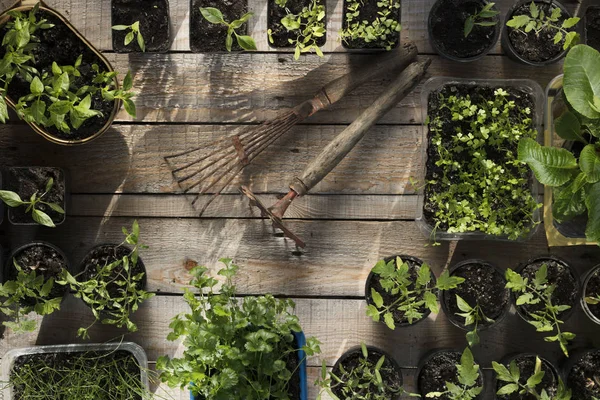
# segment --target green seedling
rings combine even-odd
[[[53,178],[49,178],[46,184],[45,190],[42,194],[34,193],[28,201],[24,201],[17,193],[10,191],[0,190],[0,198],[7,206],[15,208],[16,207],[26,206],[26,213],[31,213],[33,220],[38,224],[49,227],[55,227],[53,220],[45,212],[40,209],[40,205],[46,206],[58,213],[65,214],[65,212],[61,206],[55,203],[47,202],[43,200],[52,188],[54,184]]]
[[[494,26],[498,24],[498,19],[496,18],[499,13],[499,11],[493,9],[496,3],[488,3],[479,11],[473,15],[469,15],[465,21],[464,26],[464,36],[465,38],[469,36],[475,26],[481,26],[485,27],[490,26]]]
[[[446,390],[443,392],[431,392],[426,394],[425,398],[438,398],[444,396],[451,400],[474,400],[482,391],[484,386],[477,386],[480,375],[479,369],[479,365],[475,364],[473,356],[468,346],[461,355],[460,364],[456,365],[458,374],[458,384],[450,382],[446,382],[445,385]]]
[[[139,48],[145,53],[145,42],[142,34],[140,30],[140,25],[139,20],[130,25],[118,25],[112,26],[112,29],[119,31],[130,30],[125,36],[124,41],[124,45],[127,46],[136,38]]]
[[[216,8],[210,7],[205,8],[199,8],[204,18],[210,23],[223,25],[227,27],[226,46],[227,51],[231,51],[233,43],[233,35],[234,35],[239,46],[245,50],[256,50],[256,44],[252,36],[240,35],[235,30],[239,28],[251,18],[254,14],[251,12],[244,14],[240,19],[229,22],[231,23],[226,22],[221,11]]]
[[[364,4],[361,0],[349,0],[347,3],[347,11],[345,15],[346,23],[347,27],[339,32],[341,39],[348,43],[352,40],[362,39],[367,43],[375,43],[389,51],[397,42],[397,33],[401,31],[401,24],[393,15],[395,11],[400,9],[400,1],[394,0],[381,0],[377,1],[377,17],[371,21],[367,21],[361,17],[361,10]]]
[[[473,330],[466,333],[466,338],[470,348],[480,343],[480,339],[478,333],[478,325],[481,323],[493,324],[494,320],[487,317],[483,311],[479,304],[477,304],[472,308],[463,298],[456,294],[457,306],[463,312],[457,314],[465,319],[464,325],[467,327],[473,325]]]

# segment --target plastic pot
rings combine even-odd
[[[587,288],[590,281],[594,276],[600,274],[600,265],[597,265],[589,271],[588,271],[583,280],[580,300],[580,304],[584,312],[589,319],[596,324],[600,325],[600,316],[596,316],[592,311],[589,304],[584,300],[587,295]],[[595,293],[596,295],[600,295],[600,293]]]
[[[556,384],[557,389],[558,387],[558,381],[560,377],[560,374],[556,366],[549,361],[545,358],[533,353],[518,353],[511,355],[505,356],[500,363],[508,368],[509,364],[514,360],[521,358],[527,357],[531,357],[535,363],[535,356],[539,357],[542,362],[542,365],[552,372],[553,380]],[[500,388],[509,383],[501,381],[497,378],[497,375],[494,371],[494,399],[501,400],[505,399],[505,396],[498,396],[496,393]],[[554,394],[548,393],[552,396]],[[523,376],[522,370],[521,375]]]
[[[169,50],[171,43],[171,35],[170,8],[168,0],[149,1],[145,0],[111,0],[111,25],[130,25],[136,21],[140,21],[140,30],[145,41],[146,52],[164,53]],[[136,38],[130,45],[124,46],[124,37],[130,30],[120,31],[112,30],[112,41],[113,49],[119,53],[142,52],[140,51]],[[159,43],[148,42],[148,39],[153,37],[156,32],[162,29],[166,29],[166,38]],[[156,16],[158,21],[153,21],[160,26],[152,25],[146,20],[153,17]],[[162,10],[158,4],[164,5],[164,16]],[[136,10],[140,14],[144,11],[143,15],[136,15]],[[152,3],[158,8],[154,8]]]
[[[597,398],[600,394],[600,389],[592,391],[594,386],[597,388],[600,384],[598,381],[598,371],[600,367],[600,349],[580,349],[571,353],[571,355],[565,362],[562,368],[563,376],[566,378],[565,383],[572,391],[572,399],[575,400],[591,399],[593,395]],[[588,388],[586,383],[593,382],[593,386]],[[580,385],[583,380],[586,384]],[[593,366],[589,365],[593,362]]]
[[[388,50],[384,47],[369,46],[371,43],[366,44],[366,47],[352,47],[345,40],[341,40],[342,47],[346,49],[348,52],[355,53],[374,53],[386,51]],[[391,50],[397,48],[400,43],[400,32],[396,32],[394,35],[396,42],[391,48]],[[348,0],[343,0],[342,16],[346,15],[348,3]],[[368,0],[361,3],[365,8],[368,5],[376,4],[378,2],[375,0]],[[347,29],[347,24],[346,19],[344,16],[342,19],[342,29]],[[399,24],[401,21],[401,8],[397,8],[398,15],[397,20]],[[401,5],[402,1],[400,0],[391,0]]]

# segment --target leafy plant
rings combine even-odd
[[[596,295],[586,296],[584,299],[587,304],[594,305],[600,304],[600,294],[594,294]]]
[[[515,15],[506,23],[507,26],[524,33],[534,32],[538,37],[543,30],[555,31],[554,44],[557,44],[564,40],[562,49],[566,50],[578,43],[580,39],[580,35],[575,31],[567,30],[573,27],[580,21],[580,17],[573,17],[565,19],[559,26],[558,23],[562,15],[562,10],[558,7],[553,8],[551,14],[547,14],[542,10],[532,1],[529,8],[529,14]]]
[[[187,288],[183,296],[191,310],[173,318],[167,340],[176,340],[183,336],[185,348],[182,358],[159,357],[156,368],[162,371],[160,378],[171,387],[189,387],[193,394],[206,400],[231,399],[263,400],[280,399],[290,399],[288,387],[297,367],[290,369],[287,360],[298,353],[292,332],[301,332],[298,317],[289,312],[295,305],[291,299],[277,299],[270,295],[235,298],[236,289],[231,280],[239,268],[229,259],[220,259],[225,266],[217,274],[225,279],[219,294],[215,290],[218,280],[208,275],[206,267],[196,267],[191,270],[193,277],[191,284],[199,291],[196,295]],[[319,341],[311,337],[302,348],[307,357],[320,352]]]
[[[506,270],[506,278],[507,282],[506,286],[518,296],[516,302],[516,306],[531,305],[541,305],[542,309],[526,313],[528,317],[527,322],[534,326],[538,332],[551,332],[556,334],[544,337],[545,341],[550,342],[558,342],[563,353],[568,357],[567,344],[577,336],[569,332],[562,332],[560,326],[564,323],[559,318],[559,313],[563,312],[571,308],[569,305],[557,305],[553,304],[553,296],[556,286],[549,284],[547,277],[547,265],[543,264],[535,273],[535,278],[531,280],[510,269]]]
[[[466,318],[464,324],[466,326],[474,325],[473,330],[466,333],[466,338],[470,347],[472,347],[480,343],[478,332],[478,327],[479,323],[484,322],[490,324],[494,322],[494,320],[487,317],[478,303],[473,308],[461,297],[457,293],[456,298],[458,308],[463,312],[456,315]]]
[[[245,50],[256,50],[256,44],[252,36],[240,35],[235,30],[239,28],[251,18],[254,14],[251,12],[246,13],[239,19],[235,20],[230,23],[226,22],[221,11],[216,8],[210,7],[205,8],[199,8],[204,18],[209,22],[213,24],[220,24],[227,27],[226,46],[227,51],[231,51],[233,43],[233,39],[232,35],[234,35],[239,46]]]
[[[492,361],[493,368],[497,375],[498,380],[507,383],[499,389],[496,394],[500,396],[504,396],[517,393],[521,396],[529,395],[534,397],[538,400],[571,400],[571,390],[566,387],[560,378],[557,392],[555,396],[552,396],[543,388],[540,394],[536,388],[541,383],[545,373],[542,369],[542,362],[540,358],[536,356],[534,371],[533,375],[526,377],[525,383],[522,383],[521,372],[518,367],[515,360],[511,361],[508,368],[505,365]]]
[[[137,326],[130,319],[130,315],[138,309],[140,303],[154,296],[154,293],[149,293],[139,287],[144,277],[144,272],[134,274],[139,258],[139,248],[147,248],[139,243],[139,225],[135,220],[130,233],[124,226],[122,231],[126,237],[122,243],[115,247],[113,261],[104,265],[96,265],[91,271],[85,270],[74,278],[67,270],[63,270],[58,283],[62,285],[69,285],[74,292],[74,296],[83,300],[91,309],[95,319],[89,326],[79,328],[77,335],[85,339],[89,337],[89,329],[99,321],[104,324],[111,324],[120,327],[125,327],[132,332],[137,330]],[[122,258],[117,257],[117,251],[126,244],[134,247]],[[76,278],[83,274],[92,274],[90,279],[78,281]]]
[[[454,288],[465,280],[464,278],[451,276],[445,270],[433,286],[433,277],[429,266],[425,263],[419,266],[416,281],[411,274],[410,265],[399,257],[386,262],[380,259],[371,271],[379,277],[380,284],[387,294],[398,297],[390,304],[385,304],[382,295],[371,287],[371,297],[374,303],[367,306],[366,313],[375,321],[379,321],[382,317],[387,326],[391,329],[395,329],[393,310],[401,311],[410,324],[423,317],[422,308],[427,308],[433,313],[439,313],[439,308],[436,294],[436,290],[446,290]]]
[[[53,178],[49,178],[46,184],[45,190],[42,194],[34,193],[28,201],[24,201],[17,193],[10,191],[0,190],[0,198],[7,206],[15,208],[15,207],[26,206],[25,214],[31,212],[32,218],[37,223],[49,227],[55,227],[54,220],[38,207],[41,205],[47,206],[56,212],[62,214],[66,213],[60,205],[51,202],[47,202],[42,199],[49,193],[54,184]]]
[[[476,398],[481,392],[484,386],[477,386],[480,375],[479,370],[479,365],[475,364],[473,356],[469,348],[467,346],[461,355],[460,364],[456,365],[458,376],[458,384],[453,383],[448,381],[445,383],[446,391],[442,392],[431,392],[426,394],[425,398],[437,398],[445,395],[451,400],[471,400]]]
[[[542,146],[528,139],[524,139],[519,143],[518,156],[520,161],[527,163],[542,184],[553,187],[553,216],[559,222],[570,220],[587,212],[588,220],[585,233],[588,240],[600,242],[600,149],[598,141],[600,137],[600,68],[600,52],[588,46],[576,45],[567,55],[564,65],[564,93],[569,109],[554,120],[555,131],[563,139],[577,143],[583,146],[578,159],[568,149]]]
[[[322,58],[323,54],[316,41],[325,35],[326,31],[325,26],[325,6],[318,0],[312,0],[310,4],[302,9],[299,14],[293,14],[286,6],[288,0],[281,0],[276,3],[279,7],[285,8],[286,14],[281,20],[281,23],[286,30],[295,34],[297,38],[288,39],[289,43],[295,47],[294,59],[298,60],[301,54],[306,52],[313,51]],[[268,33],[270,43],[274,42],[272,36],[272,32],[269,28]]]
[[[140,25],[139,21],[135,21],[132,25],[118,25],[112,26],[112,29],[119,31],[130,30],[125,36],[124,41],[125,46],[129,45],[134,39],[137,39],[138,47],[145,53],[145,42],[142,34],[140,30]]]
[[[2,324],[17,333],[29,332],[34,331],[37,325],[35,320],[27,319],[29,313],[34,312],[39,315],[48,315],[60,308],[62,297],[52,298],[48,298],[54,285],[54,278],[44,279],[44,275],[38,274],[34,268],[29,268],[25,270],[13,259],[14,268],[18,271],[16,280],[8,280],[3,284],[0,283],[0,296],[2,300],[0,303],[0,312],[15,321],[3,321]]]
[[[410,393],[404,390],[402,386],[396,387],[384,382],[383,376],[394,372],[393,368],[384,366],[386,356],[382,355],[375,364],[369,358],[369,353],[365,344],[361,342],[361,355],[356,366],[350,370],[345,368],[340,363],[340,372],[339,376],[327,371],[326,361],[323,361],[320,378],[314,384],[321,388],[318,394],[316,400],[320,400],[324,391],[326,393],[335,400],[341,400],[331,391],[336,388],[343,393],[343,400],[387,400],[398,397],[402,395],[407,395],[411,397],[420,397],[418,394]]]
[[[395,16],[400,8],[400,1],[396,0],[377,0],[377,15],[374,20],[369,21],[361,17],[361,9],[365,4],[360,0],[348,0],[347,5],[347,11],[345,16],[347,27],[339,32],[341,39],[348,43],[357,39],[361,39],[367,43],[375,43],[389,51],[396,45],[398,39],[394,37],[401,30],[401,24]]]
[[[485,27],[490,26],[494,26],[498,24],[498,19],[494,17],[496,17],[500,12],[492,9],[496,4],[492,2],[493,3],[488,3],[479,11],[473,15],[469,15],[465,21],[464,26],[464,34],[465,38],[469,36],[475,26],[481,26]]]

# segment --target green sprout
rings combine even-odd
[[[469,15],[465,21],[464,26],[464,38],[468,37],[476,25],[485,27],[490,26],[494,26],[498,24],[498,21],[496,17],[499,13],[499,11],[491,9],[496,5],[492,2],[487,4],[479,11],[473,15]]]
[[[204,18],[209,22],[213,24],[220,24],[227,27],[226,46],[227,51],[232,51],[233,39],[232,35],[235,35],[238,45],[245,50],[257,50],[255,41],[251,36],[239,35],[235,30],[239,28],[251,18],[254,14],[251,12],[246,13],[240,18],[229,23],[225,21],[224,17],[221,11],[216,8],[210,7],[205,8],[199,8]]]
[[[51,209],[60,214],[65,214],[64,210],[60,205],[53,203],[44,201],[43,198],[47,195],[54,185],[54,178],[49,178],[46,184],[45,190],[42,194],[34,193],[28,201],[22,200],[18,194],[12,191],[0,190],[0,199],[9,207],[15,207],[26,206],[25,214],[31,212],[32,217],[35,222],[41,225],[49,227],[56,227],[50,216],[40,209],[40,205],[48,206]]]
[[[145,52],[145,42],[142,34],[140,30],[140,26],[139,21],[137,21],[130,25],[118,25],[112,26],[113,30],[119,31],[130,30],[125,36],[124,41],[125,46],[129,45],[133,40],[137,38],[137,42],[142,52]]]

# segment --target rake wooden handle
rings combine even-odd
[[[425,74],[432,60],[423,61],[410,64],[373,104],[364,111],[358,118],[327,145],[322,151],[307,167],[301,176],[295,178],[289,187],[300,196],[305,194],[326,176],[352,149],[375,123],[414,88]]]

